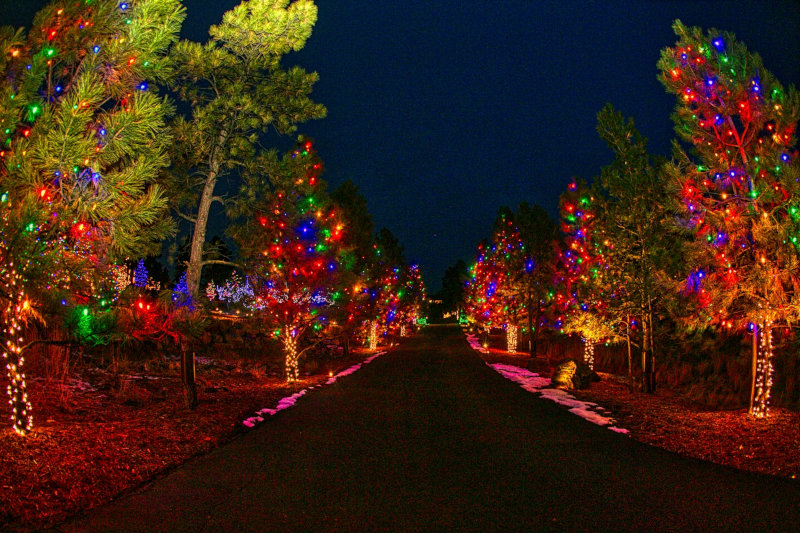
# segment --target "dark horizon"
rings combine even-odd
[[[788,0],[770,2],[678,1],[545,1],[509,0],[487,7],[485,3],[445,0],[435,3],[412,1],[390,6],[374,3],[318,0],[319,20],[305,49],[286,58],[285,65],[298,65],[321,74],[313,97],[328,107],[327,119],[299,125],[298,132],[312,137],[328,171],[324,177],[332,188],[351,177],[366,198],[377,229],[387,226],[404,244],[408,258],[420,264],[431,293],[439,289],[442,272],[459,259],[471,262],[477,242],[488,235],[496,212],[503,205],[514,207],[523,201],[539,204],[555,217],[558,197],[573,176],[591,179],[611,160],[611,153],[595,132],[595,115],[607,101],[635,121],[654,153],[667,155],[673,134],[670,116],[674,102],[656,79],[659,50],[675,43],[671,21],[728,31],[763,57],[765,66],[786,86],[800,82],[800,41],[786,37],[800,35],[800,3]],[[209,25],[219,21],[223,12],[237,4],[238,0],[191,0],[182,37],[205,41]],[[0,23],[29,26],[34,13],[47,2],[32,0],[23,4],[0,2]],[[277,140],[281,148],[290,146],[292,139]]]

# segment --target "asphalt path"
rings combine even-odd
[[[289,408],[232,442],[105,506],[58,527],[59,531],[660,531],[800,531],[800,483],[747,473],[688,458],[645,445],[588,422],[506,380],[483,363],[456,326],[434,326],[333,385],[312,391]]]

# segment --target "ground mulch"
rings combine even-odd
[[[746,408],[731,410],[714,410],[688,401],[675,391],[661,388],[651,395],[630,391],[625,377],[600,372],[601,381],[592,384],[589,390],[571,391],[577,398],[598,403],[611,411],[617,426],[628,429],[631,437],[641,442],[657,446],[684,455],[744,470],[795,479],[800,478],[800,413],[779,407],[771,407],[768,419],[757,420],[748,416]],[[530,358],[525,354],[513,354],[492,348],[489,354],[480,354],[487,363],[503,363],[527,368],[545,377],[550,377],[552,369],[550,362],[541,358]]]
[[[192,412],[184,407],[179,378],[175,373],[160,375],[114,376],[95,370],[63,383],[33,379],[27,388],[34,407],[34,431],[22,439],[6,425],[0,432],[0,530],[25,530],[46,527],[76,513],[102,505],[121,493],[165,473],[196,455],[204,453],[248,430],[241,422],[263,407],[274,407],[278,400],[304,388],[324,383],[331,372],[335,373],[363,360],[366,354],[362,353],[328,364],[290,386],[280,377],[247,372],[215,369],[198,371],[198,408]]]

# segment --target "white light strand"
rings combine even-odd
[[[766,320],[761,329],[756,374],[756,392],[752,415],[756,418],[764,418],[768,416],[769,412],[769,402],[773,380],[773,355],[772,334],[771,327],[773,322]]]
[[[584,362],[588,365],[591,370],[594,370],[594,361],[595,343],[594,339],[584,338]]]
[[[518,326],[509,324],[506,328],[507,346],[507,351],[511,353],[516,353],[517,344],[518,340]]]
[[[297,344],[296,331],[294,328],[286,327],[284,331],[283,340],[285,356],[285,366],[287,382],[293,382],[299,380],[299,358],[297,352]]]
[[[24,341],[19,318],[29,310],[30,304],[21,287],[21,280],[12,263],[8,265],[3,274],[4,280],[9,293],[15,294],[17,303],[9,306],[5,311],[6,331],[5,346],[3,352],[9,383],[7,389],[11,411],[11,418],[15,432],[23,437],[33,428],[33,418],[32,407],[26,391],[26,377],[24,371],[24,357],[21,352]]]
[[[400,329],[400,336],[402,337],[406,337],[407,335],[407,328],[406,324],[401,324]]]
[[[369,344],[369,350],[374,352],[377,348],[378,344],[378,321],[374,321],[370,323],[370,328],[368,340]]]

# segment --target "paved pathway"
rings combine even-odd
[[[519,531],[643,531],[798,530],[800,522],[800,484],[724,468],[652,448],[589,423],[525,391],[487,367],[467,345],[460,330],[452,326],[435,326],[332,386],[313,391],[293,406],[232,443],[190,462],[144,488],[59,528],[63,531],[429,531],[434,530]]]

